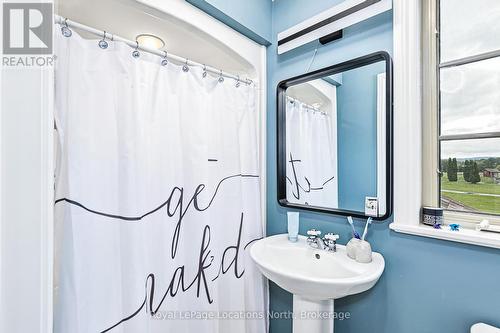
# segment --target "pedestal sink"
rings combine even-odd
[[[345,246],[337,244],[337,252],[330,252],[310,247],[306,242],[306,237],[300,236],[298,242],[294,243],[288,241],[286,233],[265,238],[254,243],[250,250],[250,255],[265,277],[274,282],[279,286],[293,294],[293,333],[332,333],[334,329],[333,324],[334,300],[346,296],[363,292],[373,287],[376,283],[384,270],[385,262],[381,254],[374,252],[372,262],[367,264],[359,263],[347,256]]]

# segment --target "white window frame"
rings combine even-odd
[[[446,228],[440,230],[420,224],[420,210],[423,205],[437,206],[439,202],[439,179],[436,175],[439,166],[438,147],[438,123],[437,119],[438,105],[437,74],[437,12],[436,0],[394,0],[393,9],[394,63],[394,221],[390,225],[391,229],[398,232],[495,248],[500,248],[500,234],[475,230],[475,224],[486,217],[482,214],[475,214],[456,212],[445,212],[445,223],[460,223],[461,231],[451,231]],[[492,216],[486,219],[492,220]]]

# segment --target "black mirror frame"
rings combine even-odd
[[[286,166],[287,162],[286,153],[286,89],[292,86],[323,77],[343,72],[382,61],[386,63],[386,177],[386,213],[382,216],[372,218],[379,221],[387,219],[392,215],[393,205],[393,75],[392,60],[389,54],[384,51],[380,51],[357,58],[285,80],[281,81],[277,87],[277,197],[279,205],[284,207],[345,216],[350,216],[363,218],[367,217],[363,212],[291,203],[286,199]]]

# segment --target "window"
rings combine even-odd
[[[475,228],[482,219],[487,219],[491,225],[489,231],[500,230],[500,216],[496,199],[497,185],[488,179],[483,181],[484,176],[491,178],[494,172],[480,166],[478,162],[485,157],[499,158],[500,141],[498,116],[500,103],[496,94],[500,85],[499,68],[494,62],[500,61],[499,17],[500,1],[492,0],[394,0],[394,109],[394,208],[393,221],[389,227],[397,232],[500,249],[500,233],[480,231]],[[443,198],[450,194],[469,194],[473,200],[481,193],[480,202],[465,202],[461,196],[448,199],[448,205],[452,202],[459,202],[459,206],[445,210],[445,224],[459,223],[461,227],[459,233],[447,227],[436,229],[420,223],[422,206],[441,206],[441,189],[445,190]],[[460,173],[462,180],[466,160],[475,162],[480,170],[480,182],[457,181]],[[441,181],[447,181],[447,163],[451,157],[451,172],[454,173],[454,157],[457,163],[457,180],[441,186]],[[481,192],[471,191],[471,185],[481,186]],[[459,185],[466,187],[455,189],[446,186]],[[493,202],[485,202],[484,197]]]
[[[424,133],[431,137],[424,138],[424,181],[430,184],[424,184],[424,204],[439,205],[445,209],[447,222],[467,214],[467,220],[473,223],[486,218],[492,223],[500,223],[500,9],[500,1],[496,0],[428,0],[434,7],[435,31],[427,30],[428,44],[426,49],[424,36]]]

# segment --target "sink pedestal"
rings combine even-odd
[[[293,333],[333,333],[334,329],[334,299],[319,301],[313,301],[297,295],[293,295],[293,310],[294,314],[293,325]]]

